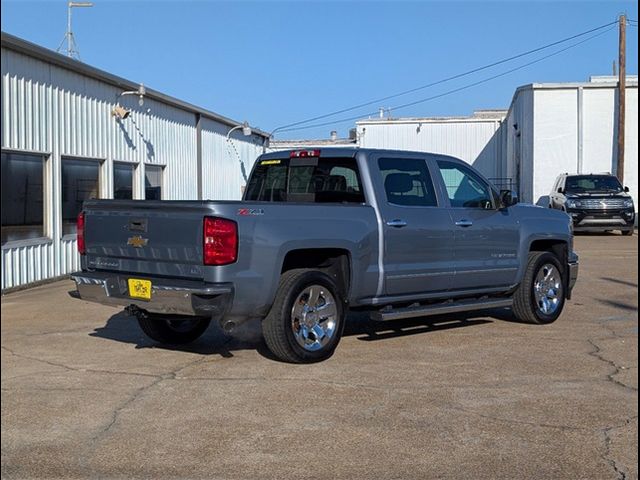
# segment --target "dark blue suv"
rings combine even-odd
[[[616,176],[609,174],[565,174],[560,175],[556,180],[550,196],[549,207],[565,211],[572,217],[574,231],[607,231],[620,230],[623,235],[633,235],[635,219],[635,211],[633,199],[629,194],[629,187],[623,187]]]

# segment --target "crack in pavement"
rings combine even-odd
[[[14,356],[42,363],[47,365],[64,369],[69,371],[85,373],[111,374],[116,375],[139,376],[156,378],[159,374],[154,374],[139,372],[132,372],[112,370],[93,369],[87,368],[74,367],[61,363],[47,360],[18,353],[4,346],[1,346],[2,349]]]
[[[587,342],[595,349],[586,353],[613,367],[613,372],[606,375],[607,380],[624,389],[636,393],[639,392],[637,388],[622,382],[615,378],[615,376],[627,368],[619,365],[615,362],[603,356],[601,347],[595,343],[598,340],[605,340],[615,338],[617,337],[615,335],[610,337],[605,337],[596,339],[588,338]]]
[[[614,361],[604,356],[602,348],[595,341],[618,339],[626,340],[628,338],[621,335],[609,326],[603,323],[604,318],[596,323],[609,332],[610,336],[594,339],[588,337],[587,342],[594,348],[588,354],[613,368],[613,372],[606,374],[607,381],[637,396],[638,389],[614,378],[618,374],[627,368],[619,365]],[[611,432],[615,430],[629,426],[632,421],[638,419],[638,415],[627,418],[623,424],[602,428],[600,432],[603,438],[604,446],[604,451],[601,458],[612,468],[617,480],[626,480],[628,477],[628,468],[624,465],[613,458],[611,450],[612,439]]]
[[[637,416],[626,419],[624,424],[608,427],[601,430],[604,439],[605,451],[602,457],[611,467],[615,472],[617,480],[626,480],[628,477],[628,470],[623,464],[619,464],[611,455],[611,447],[612,441],[610,433],[615,430],[629,426],[633,420],[637,420]]]

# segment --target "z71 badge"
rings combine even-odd
[[[264,210],[262,209],[254,209],[242,208],[237,210],[239,211],[237,212],[239,216],[257,216],[264,215]]]

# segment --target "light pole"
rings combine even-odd
[[[251,136],[253,131],[246,120],[243,124],[235,126],[228,131],[226,138],[228,149],[230,153],[231,147],[234,150],[239,162],[242,174],[245,184],[248,179],[245,167],[241,157],[238,151],[235,146],[231,140],[231,134],[235,131],[241,129],[244,136]]]

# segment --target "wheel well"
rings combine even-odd
[[[563,276],[565,279],[565,288],[567,288],[567,299],[571,299],[571,295],[568,289],[569,276],[568,273],[568,246],[567,242],[559,240],[535,240],[530,247],[530,251],[549,252],[555,255],[559,260],[561,267]]]
[[[559,240],[535,240],[531,245],[529,251],[546,251],[555,254],[563,265],[567,262],[568,256],[568,247],[567,242]]]
[[[292,269],[303,268],[309,268],[321,271],[334,278],[345,298],[348,298],[351,276],[350,259],[350,255],[348,251],[343,249],[324,249],[301,249],[288,252],[285,257],[282,267],[281,274]]]

